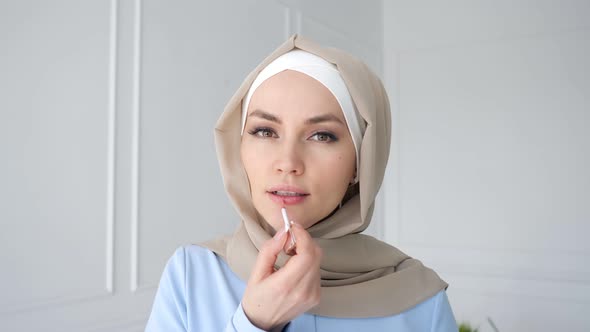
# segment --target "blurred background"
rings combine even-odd
[[[232,232],[239,220],[224,192],[214,148],[213,128],[227,101],[253,67],[293,33],[345,50],[364,60],[384,81],[391,100],[393,128],[391,156],[372,225],[366,232],[392,244],[436,270],[450,285],[448,293],[457,321],[480,327],[480,331],[494,331],[490,317],[499,331],[590,331],[590,275],[590,171],[590,1],[466,0],[434,1],[240,0],[228,1],[81,0],[1,0],[0,13],[0,331],[143,331],[165,262],[177,247]]]

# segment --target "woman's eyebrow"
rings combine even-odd
[[[305,121],[305,124],[316,124],[324,122],[336,122],[341,124],[344,125],[343,121],[339,118],[336,116],[332,114],[326,114],[322,115],[316,116],[310,118]]]
[[[281,120],[277,117],[276,116],[264,111],[257,109],[250,113],[249,117],[252,116],[260,117],[261,118],[269,121],[274,122],[278,124],[282,124]]]
[[[324,122],[335,122],[344,125],[344,123],[341,119],[336,116],[332,114],[324,114],[309,118],[303,122],[307,125],[316,124]],[[278,124],[282,124],[282,121],[276,116],[263,110],[257,109],[249,113],[249,117],[252,116],[258,117]]]

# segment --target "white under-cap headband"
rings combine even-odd
[[[351,96],[340,74],[335,65],[316,55],[299,49],[295,49],[278,57],[260,72],[250,87],[242,103],[242,120],[241,133],[243,136],[249,102],[256,89],[267,79],[285,70],[294,70],[305,74],[313,78],[323,84],[334,96],[338,102],[342,110],[354,144],[356,152],[356,162],[357,170],[354,182],[358,181],[360,158],[360,149],[365,126],[364,120],[359,116]]]

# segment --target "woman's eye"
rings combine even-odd
[[[314,134],[311,138],[314,140],[321,142],[330,142],[337,141],[337,140],[336,136],[330,133],[326,132],[321,132]]]
[[[269,138],[276,137],[276,135],[272,129],[268,128],[254,128],[253,130],[249,131],[249,134],[263,138]]]

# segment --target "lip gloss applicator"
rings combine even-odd
[[[295,236],[291,230],[291,224],[287,215],[285,207],[282,207],[281,211],[285,227],[285,231],[288,232],[290,239],[290,243],[288,247],[285,252],[288,255],[292,256],[295,254],[296,244]]]

